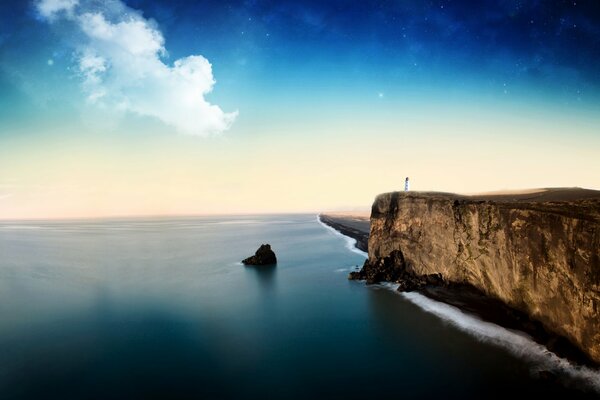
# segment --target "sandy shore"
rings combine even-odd
[[[368,252],[368,242],[370,227],[370,219],[369,215],[359,214],[360,215],[352,214],[323,213],[319,215],[319,219],[325,224],[330,226],[341,233],[356,240],[356,247],[364,252]]]

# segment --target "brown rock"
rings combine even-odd
[[[369,258],[360,272],[350,274],[352,278],[375,282],[384,280],[398,282],[404,290],[411,290],[422,285],[457,284],[470,285],[486,295],[526,314],[550,331],[567,338],[595,361],[600,363],[600,192],[586,191],[576,200],[566,188],[563,192],[525,198],[517,196],[504,196],[470,197],[441,193],[400,192],[383,194],[377,197],[372,208],[369,243]]]

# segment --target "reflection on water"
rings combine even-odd
[[[552,382],[531,378],[532,365],[499,348],[478,341],[395,294],[346,280],[346,271],[363,262],[362,256],[346,249],[344,239],[321,227],[313,215],[263,216],[20,223],[0,224],[0,399],[213,398],[334,398],[355,399],[395,396],[410,397],[477,398],[512,392],[554,394],[571,398],[596,396]],[[270,243],[278,256],[278,266],[245,267],[238,262],[263,243]]]
[[[3,363],[11,362],[10,371],[4,371],[3,392],[18,398],[44,399],[53,394],[71,398],[126,398],[133,395],[146,398],[162,397],[166,398],[196,391],[205,394],[217,393],[227,395],[229,391],[224,371],[217,373],[219,366],[214,354],[207,345],[211,341],[210,333],[168,314],[153,310],[138,310],[135,315],[117,316],[110,313],[108,317],[97,314],[73,317],[60,323],[44,326],[44,340],[40,340],[40,332],[25,335],[4,352]]]
[[[257,280],[262,286],[265,290],[266,289],[272,288],[276,281],[275,277],[277,270],[276,264],[271,265],[249,266],[245,266],[245,270],[250,274],[256,276]]]

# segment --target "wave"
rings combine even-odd
[[[0,225],[0,229],[9,230],[38,230],[47,229],[47,227],[31,225]]]
[[[473,336],[480,341],[502,347],[514,355],[524,358],[532,362],[535,366],[532,372],[537,373],[545,370],[567,377],[575,383],[594,390],[600,393],[600,370],[577,365],[563,358],[559,357],[544,346],[536,342],[530,337],[522,332],[510,330],[496,324],[484,321],[473,315],[464,312],[458,308],[444,303],[433,300],[417,292],[400,292],[396,290],[399,285],[387,283],[378,286],[392,290],[425,311],[434,315],[460,330]]]
[[[337,236],[344,238],[346,242],[346,248],[353,252],[367,258],[369,254],[361,250],[356,247],[356,243],[357,243],[356,239],[352,238],[341,233],[335,229],[324,223],[320,220],[320,216],[318,214],[316,218],[318,223]]]
[[[264,221],[253,219],[249,219],[247,220],[242,219],[238,220],[229,220],[221,221],[209,222],[206,224],[223,225],[227,225],[246,224],[257,224],[262,222]]]
[[[333,271],[336,272],[340,272],[338,273],[345,272],[351,272],[356,271],[360,269],[358,266],[355,265],[353,266],[342,268],[338,268]]]

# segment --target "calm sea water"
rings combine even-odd
[[[402,296],[383,287],[370,287],[346,279],[348,272],[365,259],[348,248],[346,240],[322,226],[313,215],[257,216],[52,222],[0,223],[0,399],[107,399],[120,398],[271,399],[420,397],[467,398],[514,395],[515,391],[576,397],[594,397],[595,372],[573,368],[540,349],[522,336],[473,320],[454,309],[416,297]],[[238,261],[253,253],[261,243],[271,243],[279,260],[277,267],[243,267]],[[557,380],[539,379],[537,371],[550,368],[558,370]]]

